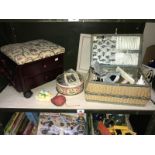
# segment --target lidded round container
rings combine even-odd
[[[68,69],[70,70],[66,71],[62,74],[58,76],[57,75],[56,82],[56,88],[58,92],[64,95],[74,95],[78,94],[82,92],[84,87],[84,82],[82,76],[78,73],[72,69]]]

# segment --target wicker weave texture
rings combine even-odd
[[[85,94],[85,97],[87,101],[96,101],[109,103],[122,104],[134,105],[138,105],[142,106],[147,105],[145,104],[149,101],[147,100],[141,99],[125,98],[116,97],[108,96],[99,95]]]
[[[107,94],[113,96],[111,95],[118,96],[116,95],[120,96],[124,96],[122,95],[126,96],[135,97],[150,98],[150,87],[139,87],[133,86],[133,87],[131,86],[111,85],[98,84],[89,82],[87,85],[86,89],[84,89],[88,92],[95,94]]]

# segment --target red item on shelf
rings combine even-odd
[[[97,129],[100,131],[101,135],[111,135],[111,134],[107,128],[105,126],[102,121],[99,121],[98,124]]]
[[[66,98],[62,95],[58,95],[54,97],[51,99],[51,101],[52,103],[57,106],[61,106],[65,104],[66,100]]]

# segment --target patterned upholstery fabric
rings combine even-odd
[[[7,45],[1,47],[1,52],[7,56],[17,64],[20,65],[42,59],[56,55],[60,54],[65,52],[65,48],[58,45],[52,42],[45,40],[41,40],[41,39],[39,40],[35,40],[22,43],[11,44]]]
[[[114,62],[115,61],[116,45],[116,38],[114,37],[105,37],[103,38],[99,36],[100,37],[96,36],[98,37],[94,37],[93,41],[92,62],[94,65],[96,61],[102,64],[110,64]]]
[[[138,53],[140,50],[140,37],[130,36],[107,36],[109,35],[101,36],[95,36],[94,34],[92,45],[92,50],[91,65],[94,69],[96,62],[103,65],[124,65],[137,66],[138,64],[139,53]]]

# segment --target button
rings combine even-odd
[[[44,63],[43,68],[47,68],[47,65],[45,64]]]

